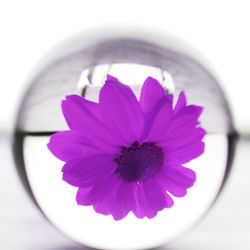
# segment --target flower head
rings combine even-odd
[[[62,101],[62,110],[70,130],[55,133],[51,136],[48,147],[55,156],[66,163],[63,168],[63,180],[70,184],[79,188],[76,197],[77,204],[86,206],[92,205],[96,212],[106,215],[111,214],[116,221],[124,218],[131,210],[137,218],[147,217],[152,218],[162,209],[172,207],[174,203],[172,196],[180,197],[185,196],[187,191],[195,182],[196,176],[194,171],[182,165],[201,155],[204,151],[204,144],[202,140],[206,132],[200,126],[198,119],[202,111],[202,107],[193,105],[187,105],[185,95],[182,91],[173,109],[173,96],[167,93],[158,81],[150,77],[144,81],[139,102],[133,92],[128,86],[121,83],[115,78],[108,75],[106,81],[100,92],[99,103],[89,101],[82,97],[75,95],[66,96],[66,100]]]

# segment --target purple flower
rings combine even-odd
[[[150,77],[144,81],[139,102],[136,98],[132,90],[112,76],[108,76],[106,81],[100,92],[99,103],[92,102],[76,95],[66,96],[66,100],[62,101],[62,110],[70,130],[56,133],[51,136],[48,147],[55,156],[66,163],[62,169],[64,181],[79,188],[76,197],[77,204],[86,206],[93,205],[95,212],[107,215],[111,214],[116,221],[124,218],[131,210],[137,218],[147,217],[152,219],[161,209],[173,207],[174,202],[170,195],[178,197],[185,196],[187,191],[195,182],[196,176],[194,171],[182,165],[201,155],[204,151],[204,145],[202,139],[206,133],[200,126],[198,119],[202,111],[202,107],[186,104],[186,98],[184,92],[180,93],[177,103],[173,109],[173,96],[167,93],[157,81]]]

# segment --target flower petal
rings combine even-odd
[[[111,179],[107,180],[112,182],[113,183],[113,187],[112,191],[107,192],[100,198],[95,201],[94,202],[94,208],[96,212],[107,215],[112,213],[112,215],[115,220],[119,220],[125,217],[130,211],[135,210],[136,206],[136,203],[134,195],[134,184],[126,183],[125,183],[120,180],[116,176]],[[99,185],[99,188],[105,189],[105,186],[100,187]]]
[[[184,129],[188,130],[192,128],[194,128],[199,124],[198,119],[201,113],[202,109],[202,107],[191,105],[180,110],[176,116],[174,116],[170,123],[168,128],[166,131],[167,133],[171,133],[178,130],[184,130]]]
[[[163,148],[165,147],[173,149],[176,149],[186,145],[188,148],[190,144],[190,143],[194,143],[196,141],[201,141],[205,135],[206,133],[207,132],[203,129],[198,127],[199,128],[191,128],[188,130],[184,129],[180,129],[172,132],[173,133],[168,133],[166,137],[164,137],[164,140],[157,143],[158,145],[159,146]]]
[[[76,199],[78,205],[83,205],[83,203],[82,201],[86,201],[85,200],[89,194],[92,188],[93,187],[87,187],[85,188],[79,188],[77,192]],[[90,204],[86,204],[86,202],[84,205],[91,205],[91,202]]]
[[[95,211],[102,214],[107,215],[111,214],[115,220],[119,220],[123,218],[128,214],[130,210],[135,208],[135,202],[133,194],[133,190],[132,185],[123,183],[116,175],[110,177],[103,180],[99,183],[95,184],[92,189],[87,190],[88,192],[87,194],[85,189],[79,189],[77,196],[77,201],[79,205],[93,205]]]
[[[136,203],[134,195],[134,184],[129,183],[125,183],[123,182],[119,187],[117,191],[116,204],[114,204],[112,213],[113,217],[115,220],[119,220],[125,217],[130,211],[134,211],[136,208]]]
[[[113,155],[95,155],[93,156],[87,157],[80,159],[70,161],[65,164],[62,170],[64,174],[63,175],[63,180],[74,186],[80,187],[84,187],[93,186],[97,182],[112,175],[115,171],[117,166],[113,159]]]
[[[137,190],[137,210],[133,211],[136,217],[141,218],[145,217],[152,218],[156,216],[157,212],[163,209],[164,208],[168,208],[172,207],[174,203],[172,199],[156,181],[153,180],[149,180],[144,183],[140,185],[138,185]]]
[[[166,177],[173,181],[180,186],[187,188],[190,188],[194,183],[196,179],[196,173],[191,169],[181,166],[168,166],[164,168],[164,172],[166,176]]]
[[[123,182],[120,186],[117,193],[117,200],[123,210],[130,211],[135,209],[136,207],[135,199],[134,194],[134,184],[128,183]]]
[[[193,105],[189,105],[181,108],[178,111],[172,118],[166,130],[164,130],[161,137],[158,142],[158,145],[163,147],[178,148],[185,145],[188,147],[190,143],[194,143],[196,141],[201,141],[204,136],[205,136],[206,132],[205,130],[199,127],[199,123],[198,119],[202,111],[202,107]]]
[[[162,137],[162,135],[167,128],[170,121],[171,121],[172,115],[172,105],[168,98],[164,97],[159,100],[154,109],[146,121],[144,129],[142,136],[141,141],[151,141],[155,142],[160,140]]]
[[[100,113],[98,104],[87,100],[79,96],[75,95],[66,96],[66,100],[62,101],[62,109],[66,120],[70,129],[78,132],[87,140],[92,144],[95,145],[103,150],[112,151],[115,145],[117,145],[115,138],[113,138],[100,120]]]
[[[143,112],[146,113],[151,112],[154,107],[156,104],[162,97],[167,96],[166,90],[164,90],[164,89],[157,80],[151,77],[148,77],[145,81],[142,87],[140,98],[140,102]]]
[[[144,124],[144,119],[142,111],[140,105],[135,96],[132,90],[128,86],[121,84],[115,77],[108,76],[106,81],[100,92],[99,101],[100,105],[100,109],[103,121],[109,130],[114,136],[120,140],[121,145],[126,146],[131,145],[134,141],[138,140],[141,134]]]
[[[203,110],[203,107],[195,105],[187,105],[189,106],[182,107],[175,116],[177,117],[183,115],[192,115],[198,119],[201,114]]]
[[[96,154],[98,151],[98,149],[88,143],[85,139],[81,137],[81,135],[74,131],[70,130],[71,131],[62,131],[51,135],[49,143],[47,145],[50,151],[58,158],[63,161],[68,161],[76,158],[80,158],[84,156],[92,154]]]
[[[145,196],[148,202],[148,203],[153,210],[159,211],[166,207],[171,207],[173,204],[173,202],[170,202],[169,204],[169,200],[166,199],[167,194],[158,184],[155,180],[149,180],[143,184],[144,192],[145,192]]]
[[[186,101],[186,97],[184,91],[181,91],[178,98],[177,102],[174,109],[174,115],[176,115],[180,109],[186,106],[187,105]]]
[[[161,174],[160,172],[155,179],[163,189],[167,190],[169,193],[177,197],[181,197],[185,196],[187,192],[186,190],[187,188],[183,186],[181,186],[173,180],[167,176],[166,175],[162,170]]]
[[[88,189],[84,188],[80,188],[78,191],[76,199],[78,204],[81,205],[92,205],[104,200],[108,198],[108,197],[112,197],[113,193],[116,193],[117,189],[118,188],[120,183],[118,180],[116,175],[112,175],[112,176],[100,179],[100,181],[95,183],[93,187]],[[111,202],[107,202],[108,205]],[[105,209],[105,206],[102,208]]]
[[[101,185],[97,184],[94,186],[93,191],[92,195],[94,194],[96,195],[94,200],[93,201],[93,206],[95,211],[102,214],[107,215],[115,213],[115,212],[117,205],[117,191],[119,187],[122,183],[117,177],[117,176],[114,175],[109,178],[103,181]]]
[[[200,156],[204,152],[205,146],[204,142],[198,140],[191,143],[183,146],[176,149],[170,150],[172,151],[168,153],[168,163],[176,163],[181,164],[186,163]]]
[[[86,125],[88,120],[93,120],[98,121],[99,113],[98,107],[98,103],[93,102],[89,101],[82,97],[77,95],[70,95],[65,97],[67,99],[62,101],[62,110],[67,123],[70,129],[78,130],[80,131],[84,131]]]
[[[143,218],[145,217],[152,218],[156,216],[157,212],[158,211],[153,210],[149,205],[147,199],[146,199],[144,190],[142,186],[143,185],[138,185],[136,190],[136,194],[137,206],[136,210],[133,211],[134,215],[139,218]]]

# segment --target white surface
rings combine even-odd
[[[9,122],[13,120],[13,113],[25,80],[33,67],[48,50],[62,40],[80,31],[86,31],[99,27],[101,31],[103,26],[122,27],[150,31],[163,34],[172,33],[184,39],[200,51],[212,64],[230,101],[235,118],[237,128],[242,132],[249,133],[250,119],[247,107],[250,106],[249,92],[250,88],[249,60],[250,56],[250,36],[249,27],[250,19],[249,10],[250,4],[248,0],[212,0],[208,1],[192,0],[187,1],[157,0],[153,1],[137,0],[118,1],[114,0],[93,0],[89,1],[79,0],[70,1],[64,0],[45,0],[41,1],[23,0],[11,0],[5,1],[1,0],[0,5],[0,28],[1,32],[0,63],[0,106],[5,108],[0,108],[0,129],[10,130]]]
[[[195,228],[167,246],[160,249],[163,250],[236,250],[234,249],[246,250],[250,248],[250,215],[249,217],[250,205],[249,197],[250,185],[249,178],[250,174],[250,170],[249,166],[250,158],[249,152],[250,148],[250,140],[239,143],[234,166],[228,182],[219,199],[207,217]],[[52,228],[28,199],[17,177],[10,157],[10,153],[6,138],[0,138],[0,148],[2,159],[0,171],[0,248],[6,250],[81,250],[85,249],[65,238]]]

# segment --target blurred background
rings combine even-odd
[[[50,250],[83,249],[79,245],[57,232],[43,217],[27,196],[16,173],[11,153],[10,138],[14,124],[15,116],[22,94],[26,87],[26,80],[33,68],[48,50],[55,46],[64,39],[83,31],[87,32],[99,28],[109,27],[151,31],[160,34],[172,34],[186,41],[203,54],[206,59],[210,64],[228,100],[234,119],[236,130],[240,136],[236,148],[236,152],[232,172],[224,189],[214,207],[204,220],[196,227],[177,240],[161,249],[196,250],[205,249],[250,249],[250,218],[249,214],[250,206],[249,196],[250,192],[250,116],[249,112],[250,102],[249,94],[250,88],[249,60],[250,56],[250,35],[249,28],[250,18],[249,14],[250,4],[248,0],[230,1],[200,1],[196,0],[182,1],[144,1],[91,0],[93,1],[76,0],[28,1],[1,0],[0,5],[0,29],[1,33],[0,46],[0,149],[2,162],[0,170],[0,249],[10,250],[15,249],[41,249]]]

